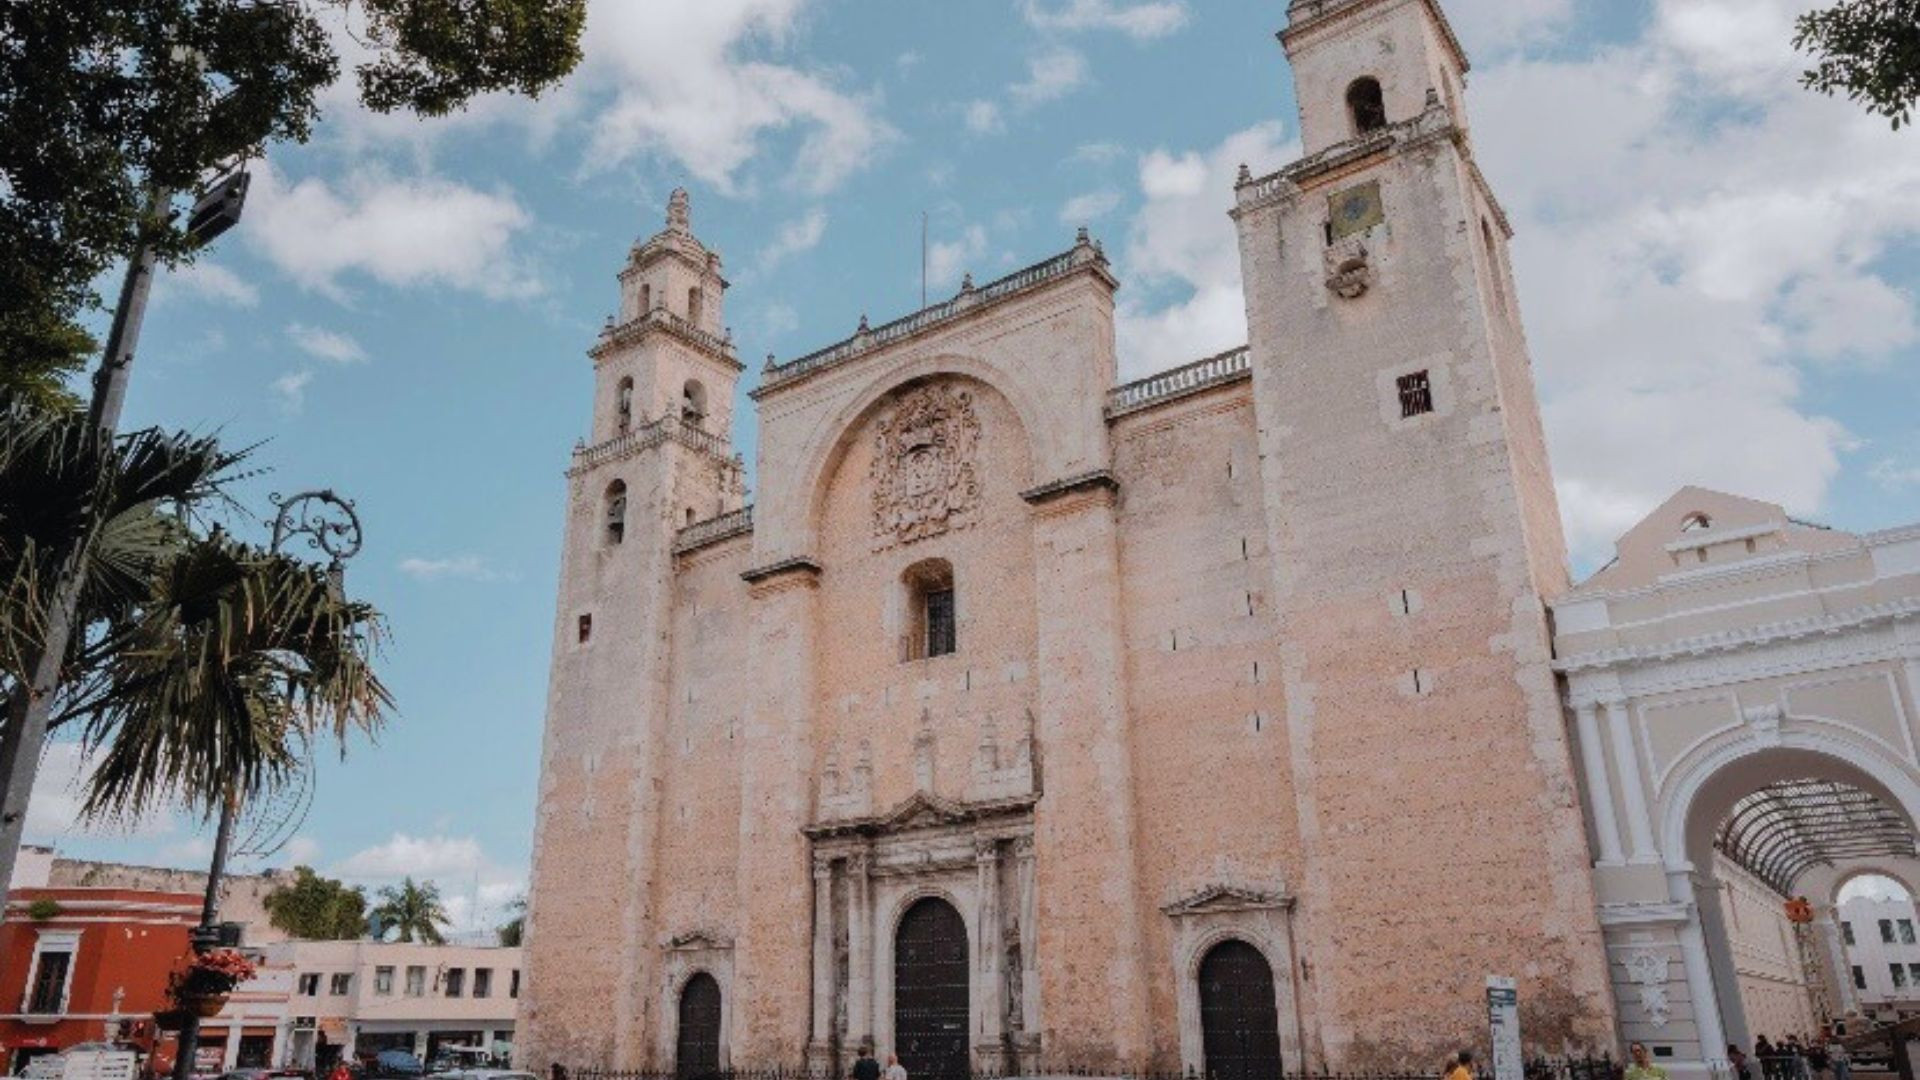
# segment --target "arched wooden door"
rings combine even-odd
[[[716,980],[705,971],[693,975],[684,986],[679,1000],[675,1063],[676,1075],[682,1078],[696,1078],[714,1075],[720,1071],[719,1054],[721,1019],[721,992]]]
[[[970,1072],[969,1037],[969,976],[967,934],[963,919],[951,905],[935,897],[917,901],[901,921],[896,936],[894,962],[895,1049],[911,1080],[966,1080]]]
[[[1203,958],[1199,970],[1199,993],[1205,1073],[1212,1080],[1278,1080],[1282,1073],[1277,1006],[1273,971],[1261,951],[1244,941],[1230,939],[1214,946]]]

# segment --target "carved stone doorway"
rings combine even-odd
[[[1273,970],[1260,950],[1244,941],[1229,939],[1213,947],[1204,957],[1199,968],[1199,990],[1205,1073],[1210,1080],[1279,1080],[1283,1072]]]
[[[959,913],[944,900],[930,897],[917,901],[902,918],[896,936],[894,975],[896,1052],[912,1080],[966,1080],[970,1072],[969,1037],[969,1009],[970,999],[967,930]]]
[[[679,1003],[675,1063],[675,1074],[682,1080],[690,1080],[717,1075],[720,1071],[719,1052],[721,1024],[721,992],[718,982],[707,972],[699,972],[690,977],[682,990]]]

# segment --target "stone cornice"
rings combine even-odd
[[[1160,908],[1162,912],[1171,917],[1182,917],[1229,911],[1264,910],[1290,910],[1295,904],[1294,898],[1284,893],[1226,884],[1213,884]]]
[[[1685,924],[1692,916],[1692,904],[1669,901],[1653,903],[1604,903],[1596,905],[1598,920],[1603,927],[1671,925]]]
[[[1287,203],[1298,197],[1302,187],[1390,152],[1403,152],[1445,140],[1463,148],[1464,135],[1435,95],[1423,112],[1407,120],[1392,123],[1375,132],[1337,144],[1299,160],[1271,174],[1257,178],[1244,171],[1236,183],[1236,205],[1230,213],[1234,218],[1265,207]],[[1504,214],[1501,227],[1506,228]]]
[[[655,308],[626,322],[604,328],[599,339],[587,352],[596,363],[620,348],[642,342],[654,331],[665,333],[728,367],[737,374],[745,369],[737,357],[735,347],[730,337],[719,337],[699,328],[663,307]]]
[[[1554,660],[1553,670],[1569,675],[1615,668],[1625,668],[1692,658],[1817,637],[1827,637],[1920,616],[1920,598],[1907,598],[1878,604],[1867,605],[1836,613],[1780,621],[1725,631],[1687,637],[1651,645],[1618,647],[1575,654]]]
[[[1289,25],[1276,36],[1288,50],[1293,49],[1298,39],[1334,25],[1378,5],[1376,0],[1295,0],[1288,8]],[[1470,70],[1470,62],[1442,7],[1434,0],[1417,0],[1423,3],[1439,28],[1463,75]]]
[[[780,577],[800,575],[816,580],[823,570],[818,562],[807,556],[794,556],[743,571],[740,576],[747,583],[757,585]]]
[[[1103,489],[1110,492],[1118,492],[1119,484],[1108,469],[1098,469],[1084,473],[1048,482],[1021,492],[1021,498],[1033,505],[1041,505],[1073,494]]]
[[[1089,273],[1112,290],[1119,287],[1099,244],[1090,241],[1083,229],[1073,249],[975,288],[969,279],[957,297],[870,329],[863,318],[859,330],[849,338],[786,363],[769,362],[763,372],[761,385],[748,394],[755,400],[820,371],[836,367],[889,345],[913,338],[949,324],[969,314],[1079,273]]]

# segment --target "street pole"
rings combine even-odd
[[[289,537],[305,536],[308,544],[329,556],[329,588],[336,591],[342,587],[345,562],[359,552],[362,544],[361,526],[351,501],[343,498],[330,489],[303,492],[283,500],[276,492],[269,499],[278,508],[271,533],[270,552],[278,554]],[[230,789],[223,800],[204,894],[199,926],[192,938],[195,952],[205,951],[218,941],[219,894],[223,881],[240,800],[237,790]],[[200,1016],[189,1008],[178,1037],[173,1074],[174,1080],[191,1080],[199,1040]]]
[[[45,637],[24,691],[9,701],[5,725],[0,728],[0,897],[10,886],[33,788],[64,663],[78,616],[87,546],[85,541],[64,556],[55,578]],[[117,428],[157,264],[156,235],[170,229],[174,189],[151,183],[138,239],[126,270],[100,367],[95,371],[87,418],[100,441],[110,450]],[[248,186],[248,175],[241,168],[217,183],[196,203],[186,233],[196,245],[206,245],[239,222]]]
[[[70,645],[84,581],[85,544],[63,558],[56,581],[42,650],[33,667],[28,687],[10,701],[5,726],[0,729],[0,873],[0,896],[10,885],[34,783],[60,681],[60,672]],[[151,186],[141,237],[129,262],[100,368],[95,372],[88,418],[103,441],[112,439],[123,407],[130,367],[141,330],[156,263],[153,233],[164,226],[172,191]]]

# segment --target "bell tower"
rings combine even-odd
[[[620,1068],[639,1068],[647,1051],[635,1038],[644,1023],[604,1023],[607,1014],[642,1019],[653,1004],[648,994],[657,979],[653,905],[664,731],[670,712],[676,546],[687,527],[742,508],[743,467],[730,442],[731,402],[742,367],[721,321],[721,260],[692,234],[688,194],[673,192],[664,229],[632,247],[620,277],[620,315],[610,319],[591,350],[595,389],[590,435],[573,450],[554,637],[527,933],[544,937],[547,947],[530,953],[520,1030],[539,1033],[530,1059],[609,1062]],[[625,912],[619,935],[609,935],[608,910]],[[605,898],[634,895],[641,899],[615,908]]]
[[[1563,1030],[1527,1032],[1528,1039],[1611,1045],[1611,999],[1543,599],[1567,588],[1564,543],[1507,255],[1508,222],[1474,159],[1463,112],[1466,59],[1436,0],[1293,0],[1281,39],[1293,69],[1306,157],[1267,177],[1242,174],[1235,194],[1269,535],[1274,557],[1291,760],[1306,859],[1298,911],[1304,986],[1329,1063],[1364,1063],[1382,1032],[1393,1032],[1405,1051],[1438,1053],[1484,1022],[1484,977],[1505,974]],[[1381,972],[1419,972],[1401,996],[1382,992]]]

